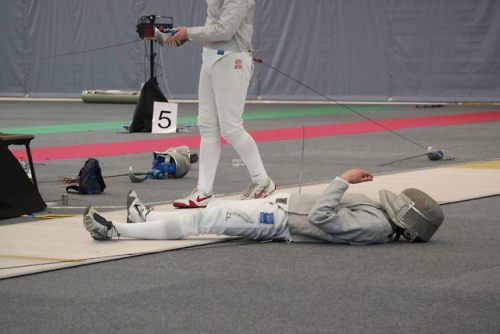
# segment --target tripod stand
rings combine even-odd
[[[171,29],[173,26],[173,17],[164,17],[152,15],[140,17],[137,26],[137,31],[140,37],[145,40],[149,40],[149,56],[150,78],[144,85],[141,90],[139,100],[136,106],[132,123],[129,128],[129,132],[151,132],[154,102],[169,102],[161,91],[155,75],[155,60],[156,54],[154,51],[154,45],[155,41],[154,32],[155,27]]]

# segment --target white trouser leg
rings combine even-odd
[[[200,142],[200,153],[198,177],[197,189],[201,191],[206,194],[211,194],[218,164],[219,160],[220,160],[221,148],[220,140],[209,137],[202,136]]]
[[[221,234],[231,236],[239,236],[254,240],[265,240],[273,238],[289,237],[287,223],[288,213],[276,204],[272,203],[265,199],[241,201],[237,200],[223,200],[215,199],[204,209],[200,211],[199,222],[198,228],[200,234]]]
[[[277,205],[264,199],[258,200],[237,201],[233,200],[229,201],[215,199],[204,209],[177,210],[166,212],[151,212],[148,216],[148,221],[144,223],[127,224],[123,223],[113,223],[120,235],[124,237],[148,239],[178,239],[193,235],[206,234],[215,234],[231,236],[239,236],[255,240],[263,240],[289,236],[287,224],[287,213]]]
[[[220,130],[223,137],[231,144],[247,167],[253,181],[259,184],[266,184],[268,176],[263,164],[258,148],[254,140],[243,127],[243,121],[242,117],[246,100],[247,92],[253,69],[253,64],[252,57],[247,53],[230,53],[214,63],[211,69],[211,80]]]
[[[158,239],[156,240],[168,239],[172,240],[186,237],[190,235],[198,235],[199,208],[186,210],[177,210],[159,213],[154,211],[150,212],[147,216],[148,221],[144,223],[118,223],[112,222],[121,237],[143,239]]]
[[[198,94],[199,96],[199,105],[198,124],[201,136],[199,156],[199,171],[197,189],[207,194],[211,194],[221,151],[220,133],[214,93],[211,80],[211,68],[213,63],[216,59],[208,57],[205,51],[203,57],[203,63],[200,73]]]
[[[258,184],[263,185],[267,184],[268,176],[267,172],[264,166],[257,146],[253,138],[245,131],[244,135],[240,138],[241,140],[232,145],[246,166],[249,172],[251,178],[253,182]]]

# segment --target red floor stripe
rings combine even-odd
[[[186,145],[193,148],[199,148],[199,136],[168,137],[153,139],[106,143],[31,148],[34,161],[69,159],[93,157],[111,156],[143,153],[166,149],[173,146]],[[489,111],[487,112],[424,117],[389,119],[375,121],[389,129],[394,130],[423,127],[454,125],[495,121],[500,121],[500,111]],[[369,121],[358,122],[309,126],[305,126],[305,138],[313,138],[388,131],[373,122]],[[302,127],[287,128],[251,131],[252,137],[258,142],[302,139]],[[13,150],[14,155],[18,156],[25,155],[24,149]]]

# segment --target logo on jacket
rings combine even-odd
[[[275,222],[273,213],[260,212],[259,223],[262,224],[273,225]]]
[[[234,68],[238,70],[241,70],[243,67],[243,63],[241,59],[236,59],[235,61]]]

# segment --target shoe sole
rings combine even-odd
[[[132,193],[136,191],[133,190],[129,190],[129,193],[127,195],[127,223],[133,223],[129,218],[130,211],[129,209],[132,203],[135,198],[136,197],[131,196]]]
[[[270,191],[264,195],[261,194],[260,197],[255,198],[258,199],[265,198],[269,196],[273,193],[274,193],[276,189],[276,185],[275,185],[273,190]]]
[[[89,224],[89,220],[92,221],[92,220],[89,216],[89,212],[91,208],[91,206],[87,206],[83,215],[83,221],[84,225],[88,232],[87,226]]]
[[[83,221],[85,229],[89,232],[91,236],[94,240],[101,241],[105,240],[108,238],[104,238],[95,232],[88,229],[88,225],[89,225],[93,223],[93,219],[90,216],[89,211],[91,210],[91,206],[87,206],[83,216]]]
[[[274,189],[263,196],[261,194],[259,197],[247,198],[240,198],[240,200],[244,200],[259,199],[267,198],[268,197],[276,191],[277,187],[278,186],[274,185]]]

